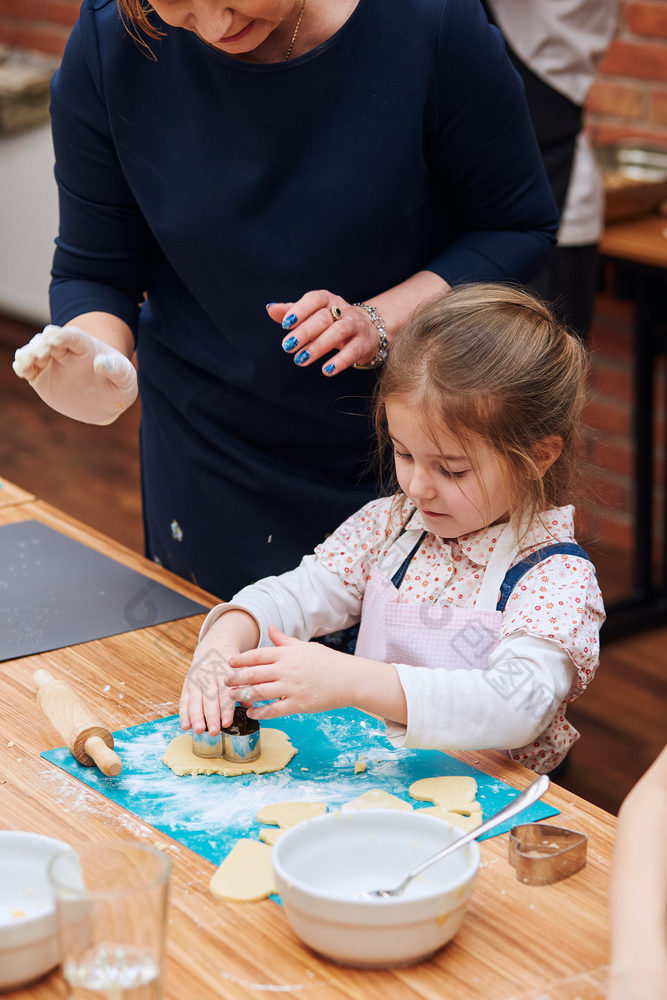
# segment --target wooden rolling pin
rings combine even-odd
[[[37,690],[37,699],[39,706],[57,730],[76,759],[82,764],[88,766],[97,766],[104,775],[115,777],[122,771],[122,762],[113,749],[114,741],[110,731],[95,720],[86,706],[77,695],[64,681],[58,680],[47,670],[41,669],[35,672],[33,677]]]

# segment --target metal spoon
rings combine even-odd
[[[548,775],[541,775],[507,805],[488,819],[477,828],[465,834],[411,870],[397,887],[389,889],[368,890],[361,893],[360,898],[388,898],[400,895],[414,878],[428,868],[445,857],[494,828],[540,799],[547,792],[550,782]]]

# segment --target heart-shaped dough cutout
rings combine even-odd
[[[473,830],[480,826],[483,820],[481,808],[478,803],[470,804],[479,807],[467,813],[447,810],[440,806],[432,806],[417,810],[420,814],[423,813],[432,815],[446,822],[451,826],[455,826],[466,832]]]
[[[463,811],[475,801],[477,790],[477,783],[474,778],[467,776],[437,776],[417,780],[408,789],[410,795],[414,798],[421,801],[430,801],[435,805],[451,811]]]
[[[341,811],[346,811],[370,809],[393,809],[407,811],[411,811],[413,807],[406,801],[381,789],[375,788],[369,790],[360,796],[345,803],[341,807]]]
[[[276,892],[271,861],[271,847],[252,839],[241,838],[227,855],[211,878],[209,888],[214,895],[227,900],[242,902],[255,901],[266,897]]]
[[[327,807],[325,803],[318,802],[314,803],[308,802],[280,802],[268,804],[261,808],[256,815],[257,821],[271,825],[272,829],[262,829],[259,834],[260,840],[267,844],[272,845],[276,842],[285,830],[309,819],[327,813]]]

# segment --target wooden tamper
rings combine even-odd
[[[35,672],[33,677],[37,690],[37,701],[41,709],[57,730],[76,759],[82,764],[88,766],[97,766],[104,775],[114,777],[122,771],[122,762],[113,749],[114,742],[111,732],[94,719],[87,707],[74,691],[63,681],[55,679],[48,670],[40,669]]]

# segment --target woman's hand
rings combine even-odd
[[[91,424],[106,425],[112,422],[135,401],[138,392],[136,371],[130,361],[120,351],[74,326],[61,327],[49,325],[26,345],[16,351],[13,367],[18,376],[26,379],[38,395],[52,408],[68,417]]]
[[[248,717],[260,720],[280,717],[296,713],[323,711],[355,703],[348,679],[351,668],[355,670],[353,657],[333,650],[319,643],[301,641],[288,636],[272,625],[269,629],[269,636],[275,645],[264,647],[230,657],[231,671],[225,680],[230,698],[238,700],[244,685],[251,686],[255,701],[273,700],[271,704],[253,707],[248,713]]]
[[[379,347],[379,333],[365,310],[349,303],[340,296],[326,290],[309,291],[295,303],[271,303],[266,307],[270,318],[281,325],[284,332],[282,347],[300,367],[306,367],[323,359],[322,372],[329,377],[339,373],[355,363],[366,364],[377,355]]]

